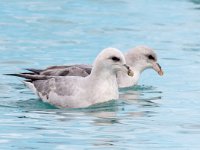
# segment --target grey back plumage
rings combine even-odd
[[[68,65],[66,66],[52,66],[42,70],[43,69],[25,69],[29,71],[30,71],[35,74],[47,76],[80,76],[84,77],[88,76],[91,72],[92,66],[90,65]]]

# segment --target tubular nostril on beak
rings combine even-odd
[[[157,62],[158,67],[161,69],[161,67]]]
[[[127,74],[132,77],[134,74],[133,72],[128,65],[124,64],[124,65],[127,69],[128,70]]]
[[[124,64],[125,67],[129,70],[130,70],[130,67],[128,65]]]

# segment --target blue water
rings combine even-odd
[[[88,0],[84,1],[78,0],[74,1],[66,0],[0,0],[0,123],[0,150],[37,149],[61,150],[82,149],[120,149],[141,150],[168,149],[195,150],[200,149],[200,45],[200,0],[194,0],[108,0]],[[84,109],[57,109],[40,101],[34,94],[24,87],[20,78],[4,76],[3,73],[17,73],[28,67],[43,68],[49,65],[55,65],[79,63],[92,63],[95,57],[104,47],[116,47],[123,51],[142,44],[154,48],[159,56],[159,61],[165,72],[165,76],[159,77],[153,70],[148,70],[143,73],[138,86],[120,90],[125,99],[114,101]]]

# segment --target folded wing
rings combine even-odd
[[[30,71],[34,74],[40,75],[51,76],[80,76],[84,77],[88,76],[91,72],[92,66],[90,65],[68,65],[64,66],[52,66],[42,70],[40,69],[35,69],[31,68],[25,69],[29,71]]]

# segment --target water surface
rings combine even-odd
[[[96,1],[92,0],[82,1],[59,0],[55,1],[43,0],[6,0],[0,0],[0,7],[0,115],[0,149],[47,149],[57,150],[76,149],[142,149],[186,149],[200,149],[199,141],[200,137],[200,68],[200,0],[156,0],[152,1],[146,0],[126,0]],[[165,72],[165,76],[161,78],[152,70],[144,71],[138,86],[124,89],[120,91],[124,98],[117,101],[111,101],[105,104],[98,105],[85,109],[58,109],[42,102],[21,83],[21,79],[5,76],[1,74],[19,72],[28,67],[43,68],[49,65],[54,65],[80,63],[91,63],[99,52],[105,47],[115,47],[125,51],[137,45],[147,45],[155,49],[159,57],[159,61]]]

